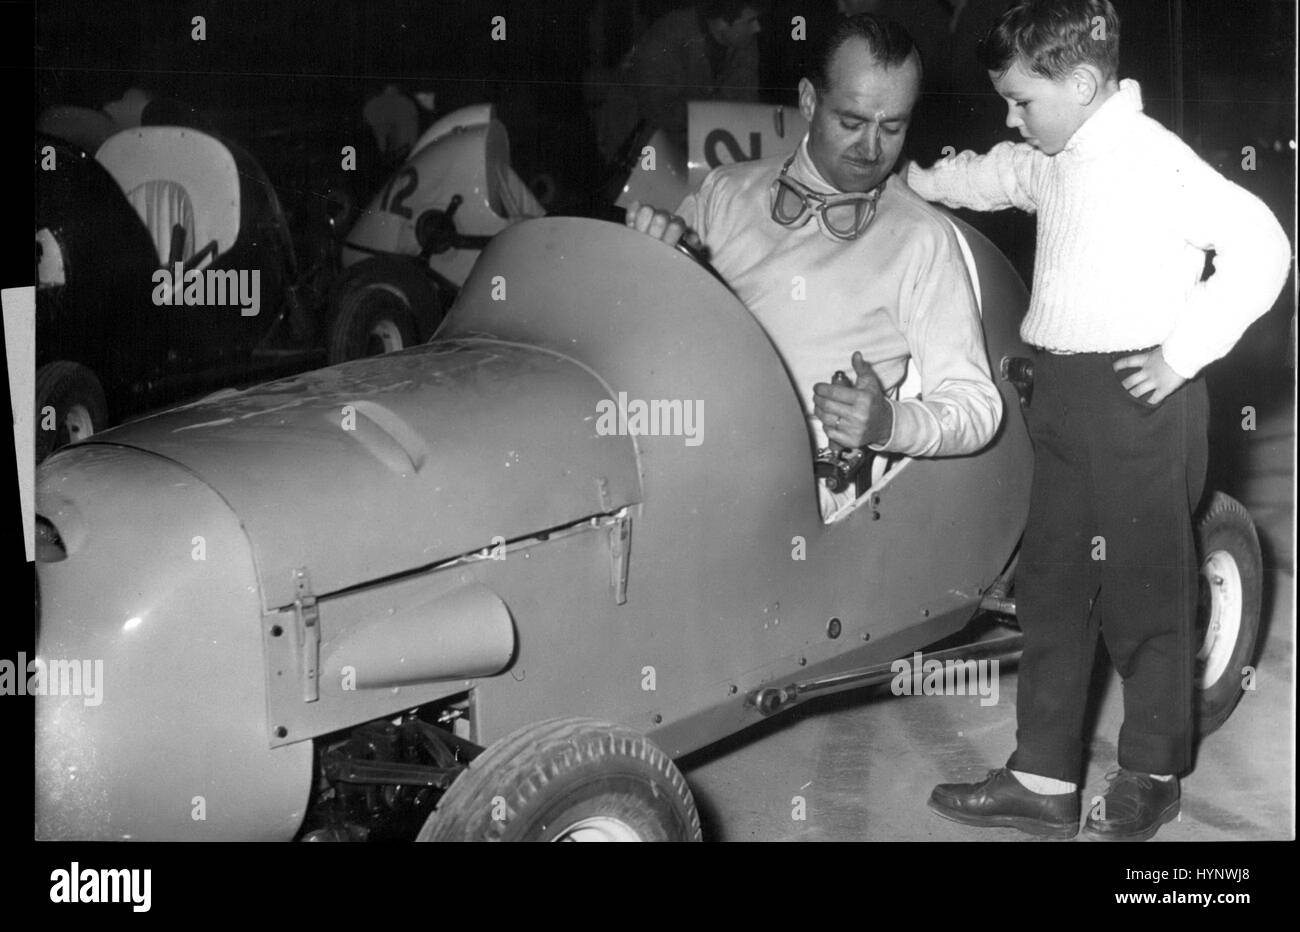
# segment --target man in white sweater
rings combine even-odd
[[[991,379],[977,306],[952,225],[892,174],[921,85],[921,67],[910,38],[902,28],[865,15],[845,18],[827,38],[810,76],[800,82],[800,108],[811,129],[792,155],[719,167],[673,214],[643,204],[629,207],[627,224],[673,243],[688,229],[709,248],[713,265],[762,325],[785,363],[808,417],[815,449],[872,450],[916,456],[962,455],[980,450],[995,434],[1002,413],[1001,398]],[[853,487],[837,493],[818,483],[824,519],[854,500]],[[892,398],[910,362],[920,370],[921,398]],[[853,384],[831,384],[837,369],[857,376]]]
[[[1068,838],[1078,831],[1085,703],[1099,630],[1124,684],[1124,721],[1118,744],[1119,771],[1084,826],[1085,835],[1105,839],[1147,839],[1179,813],[1179,776],[1191,767],[1194,629],[1198,587],[1192,516],[1203,491],[1207,454],[1207,400],[1200,370],[1229,351],[1250,323],[1267,311],[1283,286],[1290,263],[1290,245],[1275,218],[1259,200],[1219,175],[1173,134],[1143,114],[1139,85],[1117,77],[1120,24],[1109,0],[1025,0],[1002,15],[981,48],[986,68],[1024,142],[999,144],[983,157],[967,151],[906,175],[909,185],[924,198],[985,211],[1016,207],[1039,215],[1031,304],[1020,334],[1035,349],[1035,392],[1026,414],[1036,458],[1031,505],[1016,578],[1017,606],[1026,642],[1019,673],[1017,748],[1006,766],[980,783],[939,785],[929,803],[942,816],[976,826],[1008,826],[1043,835]],[[1203,281],[1207,253],[1212,249],[1214,272]]]

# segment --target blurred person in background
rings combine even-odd
[[[600,104],[596,120],[599,145],[606,158],[613,159],[628,143],[630,138],[660,128],[685,152],[687,139],[687,102],[708,99],[751,101],[758,100],[759,78],[758,34],[766,0],[707,0],[693,6],[672,10],[655,21],[636,42],[615,71],[613,85]]]

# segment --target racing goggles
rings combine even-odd
[[[883,184],[870,191],[827,194],[815,191],[788,175],[788,171],[798,150],[785,163],[771,187],[772,207],[771,218],[783,226],[794,228],[803,226],[815,212],[819,216],[821,229],[842,242],[854,240],[866,230],[874,218]]]

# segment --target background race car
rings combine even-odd
[[[489,104],[461,108],[439,119],[418,138],[408,159],[377,193],[345,238],[342,255],[347,271],[333,292],[328,357],[331,363],[422,343],[433,334],[487,242],[504,228],[525,218],[544,216],[545,210],[511,167],[508,135]]]
[[[302,267],[274,186],[255,159],[235,142],[188,126],[144,125],[111,135],[91,156],[72,143],[45,134],[37,138],[37,161],[51,167],[39,173],[37,208],[37,461],[64,443],[84,438],[115,422],[163,404],[218,387],[249,382],[323,361],[320,279],[331,275],[328,255]]]

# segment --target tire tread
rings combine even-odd
[[[1262,604],[1262,554],[1257,532],[1249,511],[1239,502],[1223,492],[1215,491],[1196,522],[1195,532],[1199,558],[1203,559],[1206,546],[1213,534],[1232,534],[1244,548],[1243,554],[1235,555],[1242,577],[1242,627],[1238,637],[1247,639],[1248,643],[1234,647],[1235,666],[1251,663],[1258,649],[1257,642]],[[1242,698],[1242,690],[1236,687],[1220,696],[1214,690],[1197,687],[1195,715],[1198,735],[1203,737],[1212,733],[1226,722]],[[1224,676],[1233,676],[1231,666]]]
[[[520,728],[491,746],[470,764],[443,797],[434,816],[421,828],[420,841],[468,838],[499,840],[510,820],[571,767],[604,758],[627,758],[640,760],[665,779],[688,816],[688,834],[692,841],[701,839],[699,815],[685,780],[670,758],[644,736],[624,726],[582,717],[559,717]],[[500,823],[489,818],[494,796],[504,796],[510,818]]]

